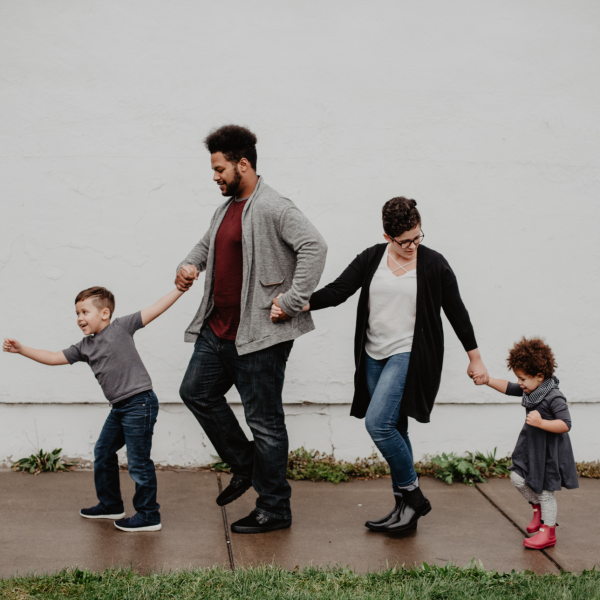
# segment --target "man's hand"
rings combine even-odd
[[[528,412],[526,419],[526,424],[535,427],[540,428],[542,424],[543,420],[540,413],[536,410]]]
[[[273,304],[271,308],[270,319],[275,323],[281,321],[289,320],[291,318],[283,311],[279,305],[278,300],[284,294],[280,294],[273,300]],[[303,313],[310,310],[310,303],[307,303],[302,309]]]
[[[4,338],[3,349],[4,352],[19,353],[22,347],[21,343],[15,339],[9,338]]]
[[[283,311],[280,306],[278,300],[283,294],[279,294],[277,297],[272,300],[273,304],[271,310],[271,319],[273,323],[281,322],[288,320],[292,318]]]
[[[194,281],[198,279],[199,275],[198,269],[193,265],[183,265],[177,273],[175,281],[176,286],[179,291],[184,292],[188,290],[192,285]]]

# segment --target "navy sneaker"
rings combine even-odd
[[[154,524],[150,524],[135,514],[133,517],[122,519],[114,523],[115,527],[123,531],[131,532],[132,531],[159,531],[162,527],[162,523]]]
[[[111,512],[106,510],[100,502],[99,504],[93,507],[89,508],[85,508],[80,510],[80,515],[85,518],[94,519],[112,519],[110,520],[119,519],[125,517],[126,512]]]

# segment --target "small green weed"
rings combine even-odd
[[[33,454],[28,457],[18,460],[12,464],[12,470],[26,472],[36,475],[42,472],[67,472],[73,470],[77,465],[79,461],[68,462],[64,462],[61,456],[62,448],[55,449],[51,452],[45,452],[41,449],[37,454]]]

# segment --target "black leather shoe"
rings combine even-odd
[[[395,522],[401,503],[401,499],[397,496],[395,496],[396,500],[396,505],[392,511],[384,517],[380,519],[367,521],[364,526],[373,531],[382,531],[382,527],[391,522]]]
[[[432,507],[429,501],[422,492],[420,486],[415,489],[410,491],[402,490],[402,497],[396,497],[397,502],[397,506],[390,519],[377,530],[390,533],[408,531],[416,528],[417,522],[421,517],[429,513]]]
[[[237,499],[247,491],[253,485],[250,478],[234,474],[229,484],[216,499],[217,505],[222,506],[226,505]]]
[[[291,527],[292,519],[279,519],[271,517],[255,511],[253,511],[250,515],[232,524],[231,529],[233,533],[247,534],[262,533]]]

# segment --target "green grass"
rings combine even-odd
[[[443,567],[425,565],[417,569],[394,569],[359,576],[347,568],[324,569],[308,567],[301,570],[288,571],[276,566],[266,566],[237,570],[233,573],[223,568],[215,568],[159,574],[141,575],[130,570],[109,570],[99,573],[78,570],[61,572],[50,576],[0,580],[0,598],[10,600],[30,598],[49,599],[156,600],[177,599],[296,599],[378,599],[427,600],[532,599],[592,600],[600,598],[600,572],[590,571],[581,574],[539,575],[529,572],[502,574],[487,572],[474,564],[462,569],[448,564]]]

